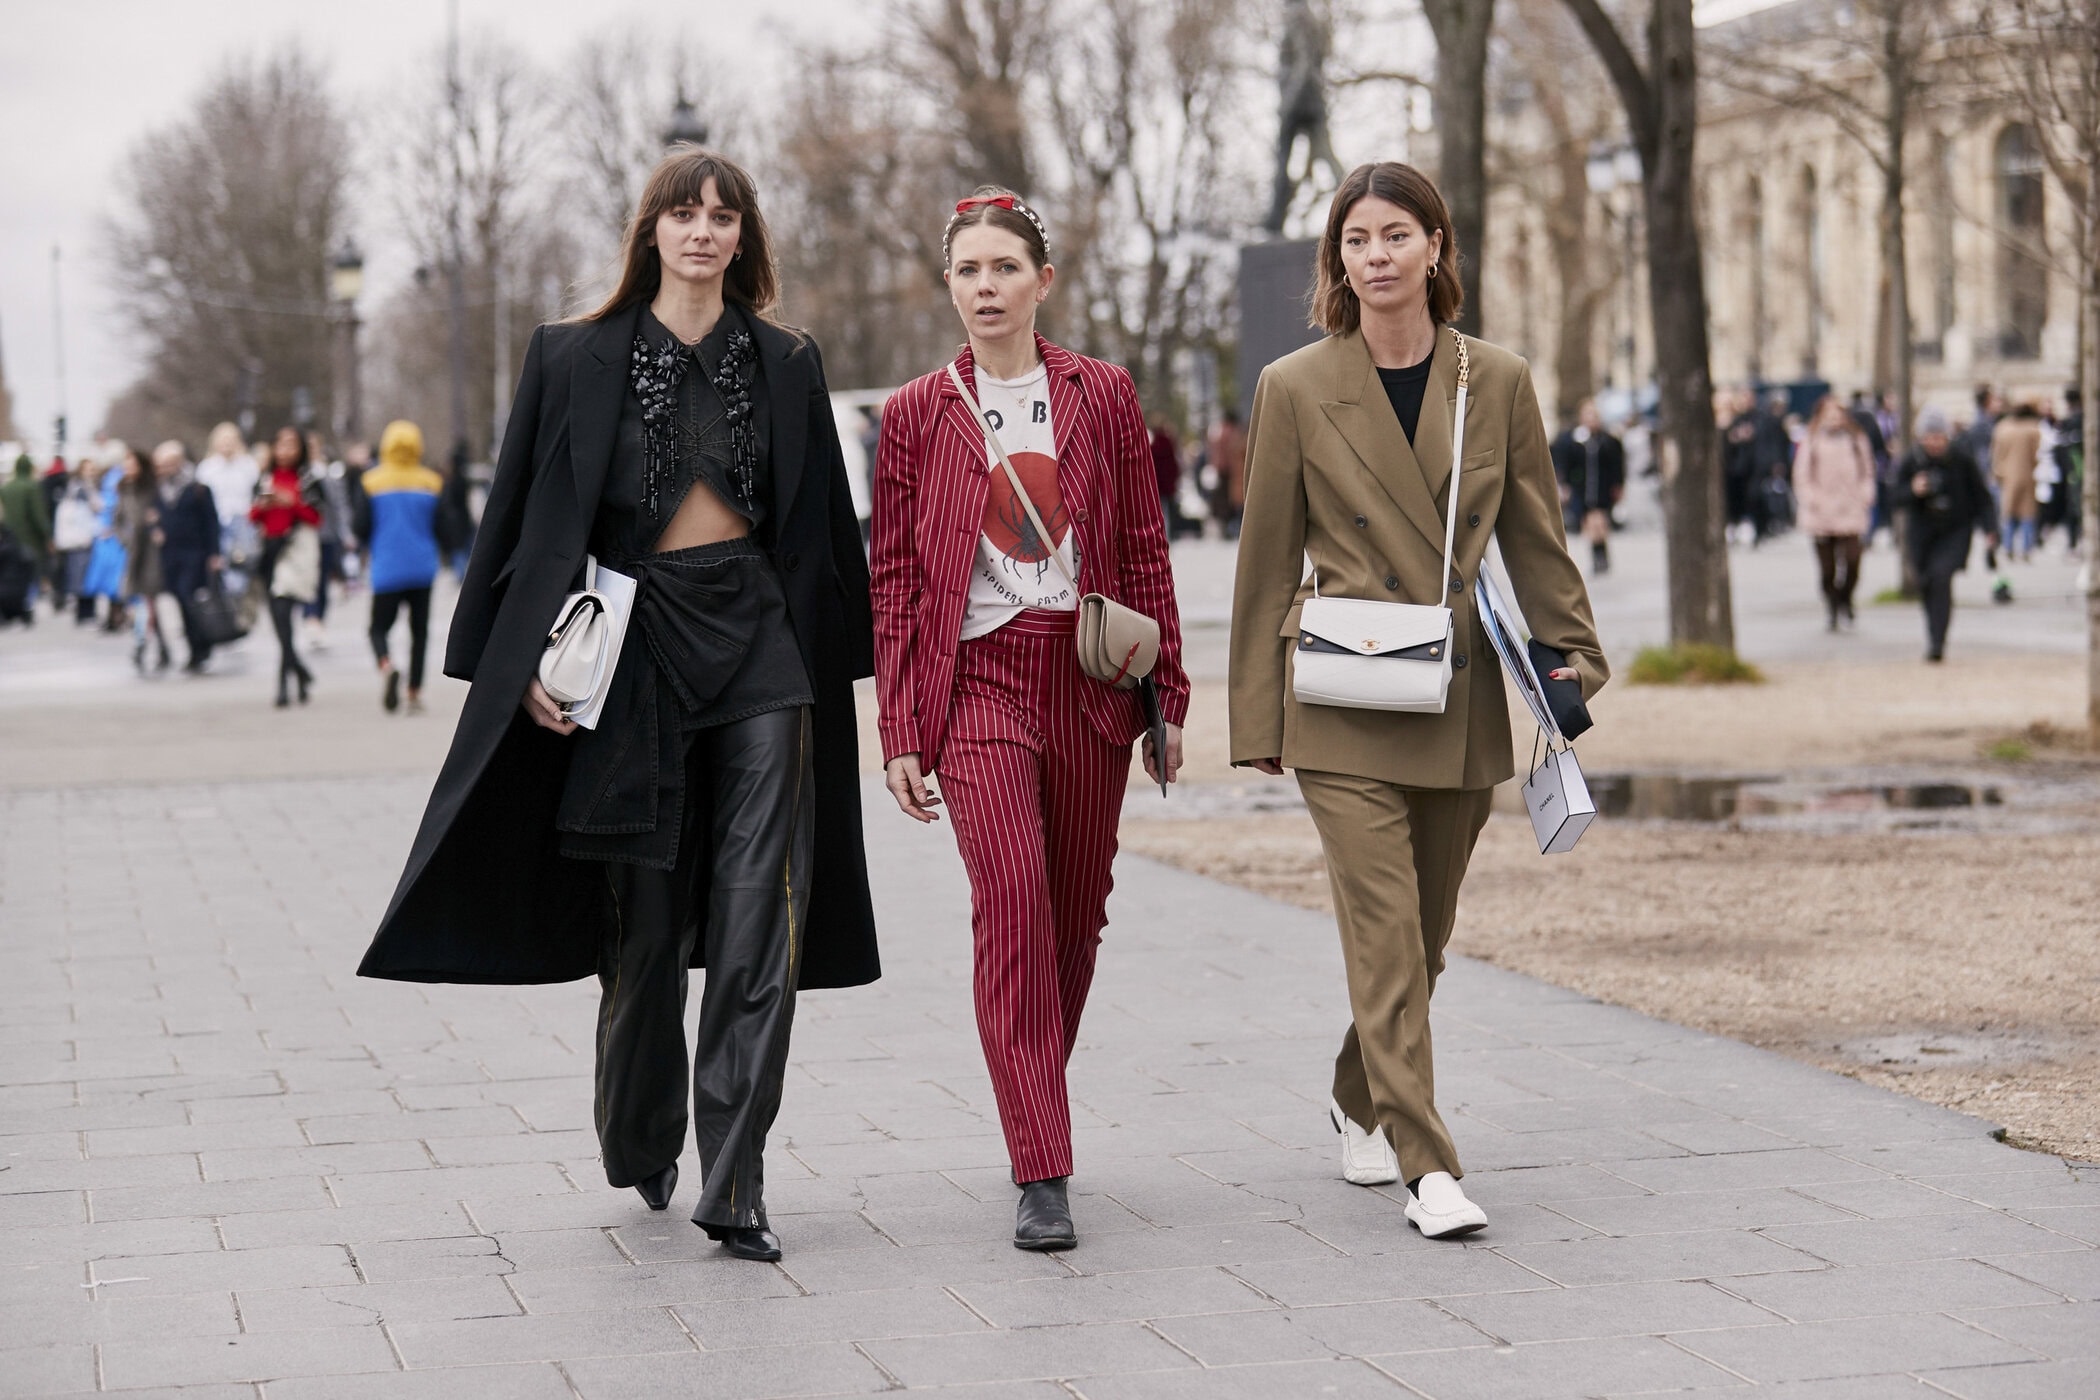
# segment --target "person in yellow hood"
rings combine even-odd
[[[421,712],[420,694],[426,665],[431,590],[440,558],[435,522],[444,478],[422,462],[423,437],[415,423],[398,419],[388,424],[381,438],[380,463],[363,473],[357,533],[367,555],[372,596],[369,636],[383,681],[382,705],[389,713],[401,705],[401,676],[389,653],[389,636],[404,605],[407,610],[411,638],[407,691],[408,713]]]

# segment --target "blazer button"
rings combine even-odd
[[[1462,669],[1466,667],[1467,663],[1467,655],[1460,653],[1453,656],[1453,664],[1455,668]]]
[[[1354,517],[1354,522],[1357,527],[1362,528],[1367,528],[1367,518],[1363,515],[1359,514]]]
[[[1399,581],[1396,576],[1388,575],[1384,582],[1385,586],[1388,590],[1397,590],[1399,585]]]
[[[1082,507],[1075,512],[1074,518],[1076,523],[1085,523],[1088,518],[1088,512],[1086,508]]]
[[[1469,515],[1468,520],[1469,526],[1477,528],[1481,522],[1481,516],[1476,512]]]
[[[1458,593],[1462,591],[1463,585],[1463,581],[1460,576],[1454,575],[1450,582],[1450,591],[1453,593]]]
[[[792,572],[799,568],[799,554],[795,552],[789,552],[781,560],[784,570]]]

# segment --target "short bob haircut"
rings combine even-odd
[[[650,174],[623,241],[622,268],[617,287],[603,304],[579,319],[598,322],[633,304],[651,302],[662,285],[662,260],[654,244],[655,225],[662,215],[683,205],[700,205],[707,180],[714,179],[721,205],[742,215],[739,252],[724,274],[724,297],[763,319],[773,320],[779,294],[779,272],[768,227],[759,207],[753,179],[742,167],[724,155],[682,142],[664,157]]]
[[[1318,245],[1309,325],[1335,336],[1357,331],[1362,315],[1358,297],[1348,284],[1340,248],[1342,231],[1349,211],[1365,197],[1381,198],[1410,212],[1427,233],[1442,232],[1440,255],[1428,287],[1428,311],[1437,324],[1454,323],[1462,310],[1464,295],[1459,274],[1460,250],[1446,202],[1432,180],[1414,167],[1397,161],[1362,164],[1350,172],[1334,195]]]

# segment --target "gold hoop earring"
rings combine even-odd
[[[1428,279],[1433,280],[1437,275],[1437,267],[1433,263],[1428,272]]]

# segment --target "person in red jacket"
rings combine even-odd
[[[289,705],[288,683],[296,677],[299,703],[306,704],[314,677],[296,652],[292,624],[304,604],[312,601],[319,583],[319,510],[305,499],[302,487],[308,452],[305,436],[294,426],[281,427],[273,440],[271,468],[249,513],[263,535],[261,573],[280,650],[275,706],[282,709]]]
[[[1148,431],[1128,371],[1057,347],[1035,333],[1036,312],[1055,280],[1042,222],[1013,192],[987,187],[957,205],[944,236],[950,294],[970,341],[952,367],[984,414],[977,422],[946,365],[897,391],[883,412],[872,487],[871,569],[881,738],[888,787],[906,816],[929,823],[945,798],[972,887],[975,1011],[1020,1197],[1015,1243],[1020,1249],[1061,1250],[1077,1243],[1066,1189],[1073,1161],[1065,1071],[1093,975],[1132,746],[1146,728],[1138,695],[1088,678],[1078,666],[1074,628],[1081,592],[1099,592],[1159,622],[1162,642],[1153,676],[1165,722],[1163,753],[1146,740],[1145,769],[1155,782],[1175,779],[1189,692]],[[1041,538],[990,446],[989,434],[1005,449],[1049,538]]]

